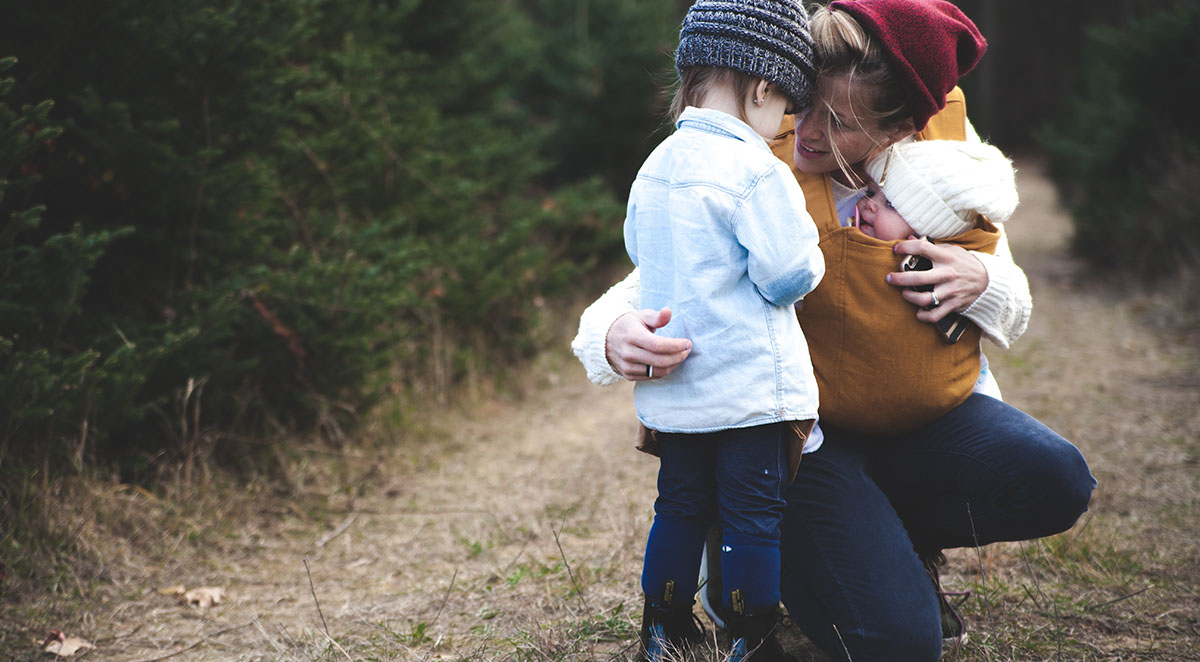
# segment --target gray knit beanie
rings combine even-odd
[[[793,111],[809,106],[816,69],[814,64],[813,43],[808,27],[808,17],[801,3],[794,0],[698,0],[691,7],[683,20],[676,57],[676,68],[680,73],[688,67],[701,66],[732,69],[774,83],[791,99]]]
[[[895,209],[918,235],[939,239],[948,238],[974,228],[974,211],[996,224],[1010,219],[1019,202],[1012,163],[999,149],[986,143],[949,140],[928,140],[897,143],[867,163],[866,169]]]

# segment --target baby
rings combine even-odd
[[[948,239],[975,228],[981,214],[994,224],[1004,222],[1012,215],[1018,201],[1012,164],[999,149],[987,144],[958,141],[932,140],[897,144],[867,163],[868,173],[872,179],[863,198],[856,204],[854,225],[865,234],[886,241],[925,237],[937,240]]]

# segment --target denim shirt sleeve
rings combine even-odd
[[[825,272],[825,264],[819,245],[819,235],[814,222],[806,209],[803,193],[787,166],[779,162],[774,164],[753,185],[741,203],[734,217],[734,231],[739,242],[748,251],[748,275],[763,297],[775,305],[788,306],[800,300],[817,286]]]
[[[623,231],[624,240],[627,253],[636,268],[638,264],[638,250],[636,225],[630,220],[636,218],[636,196],[631,192],[627,205],[626,220]]]

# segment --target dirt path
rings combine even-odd
[[[655,461],[632,450],[632,403],[629,385],[603,389],[588,385],[578,364],[561,355],[532,366],[529,393],[519,402],[492,400],[431,434],[433,443],[402,448],[376,467],[385,485],[351,499],[352,489],[324,500],[320,523],[301,507],[280,509],[277,498],[213,541],[207,549],[168,565],[114,560],[111,584],[76,630],[100,644],[87,660],[256,660],[603,659],[628,645],[640,613],[638,574],[654,489]],[[1009,227],[1017,260],[1029,272],[1036,306],[1030,330],[1012,351],[987,350],[1009,401],[1042,419],[1082,447],[1101,483],[1091,511],[1077,529],[1049,543],[990,547],[982,553],[953,553],[950,581],[971,584],[985,597],[968,604],[977,643],[955,659],[1063,659],[1186,659],[1197,650],[1199,537],[1196,523],[1200,380],[1195,376],[1196,348],[1145,322],[1170,314],[1169,302],[1112,293],[1076,280],[1063,251],[1069,228],[1035,163],[1020,165],[1021,208]],[[222,603],[204,610],[182,606],[157,590],[172,584],[224,587]]]

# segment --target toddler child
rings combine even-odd
[[[809,104],[814,73],[812,43],[803,6],[794,0],[697,1],[685,16],[675,57],[680,83],[673,103],[677,129],[644,162],[631,188],[624,231],[627,251],[640,272],[641,307],[673,310],[672,320],[658,332],[692,340],[690,358],[666,377],[637,382],[633,397],[644,430],[640,447],[661,457],[655,515],[648,539],[642,577],[645,600],[641,638],[645,659],[662,660],[665,648],[696,643],[701,637],[691,612],[706,531],[717,521],[722,529],[723,601],[729,611],[734,661],[755,650],[754,660],[783,659],[775,638],[768,636],[778,621],[781,517],[784,509],[783,490],[818,411],[817,389],[805,342],[792,306],[818,284],[825,270],[817,230],[805,207],[804,196],[788,166],[773,155],[766,141],[776,136],[784,115]]]

